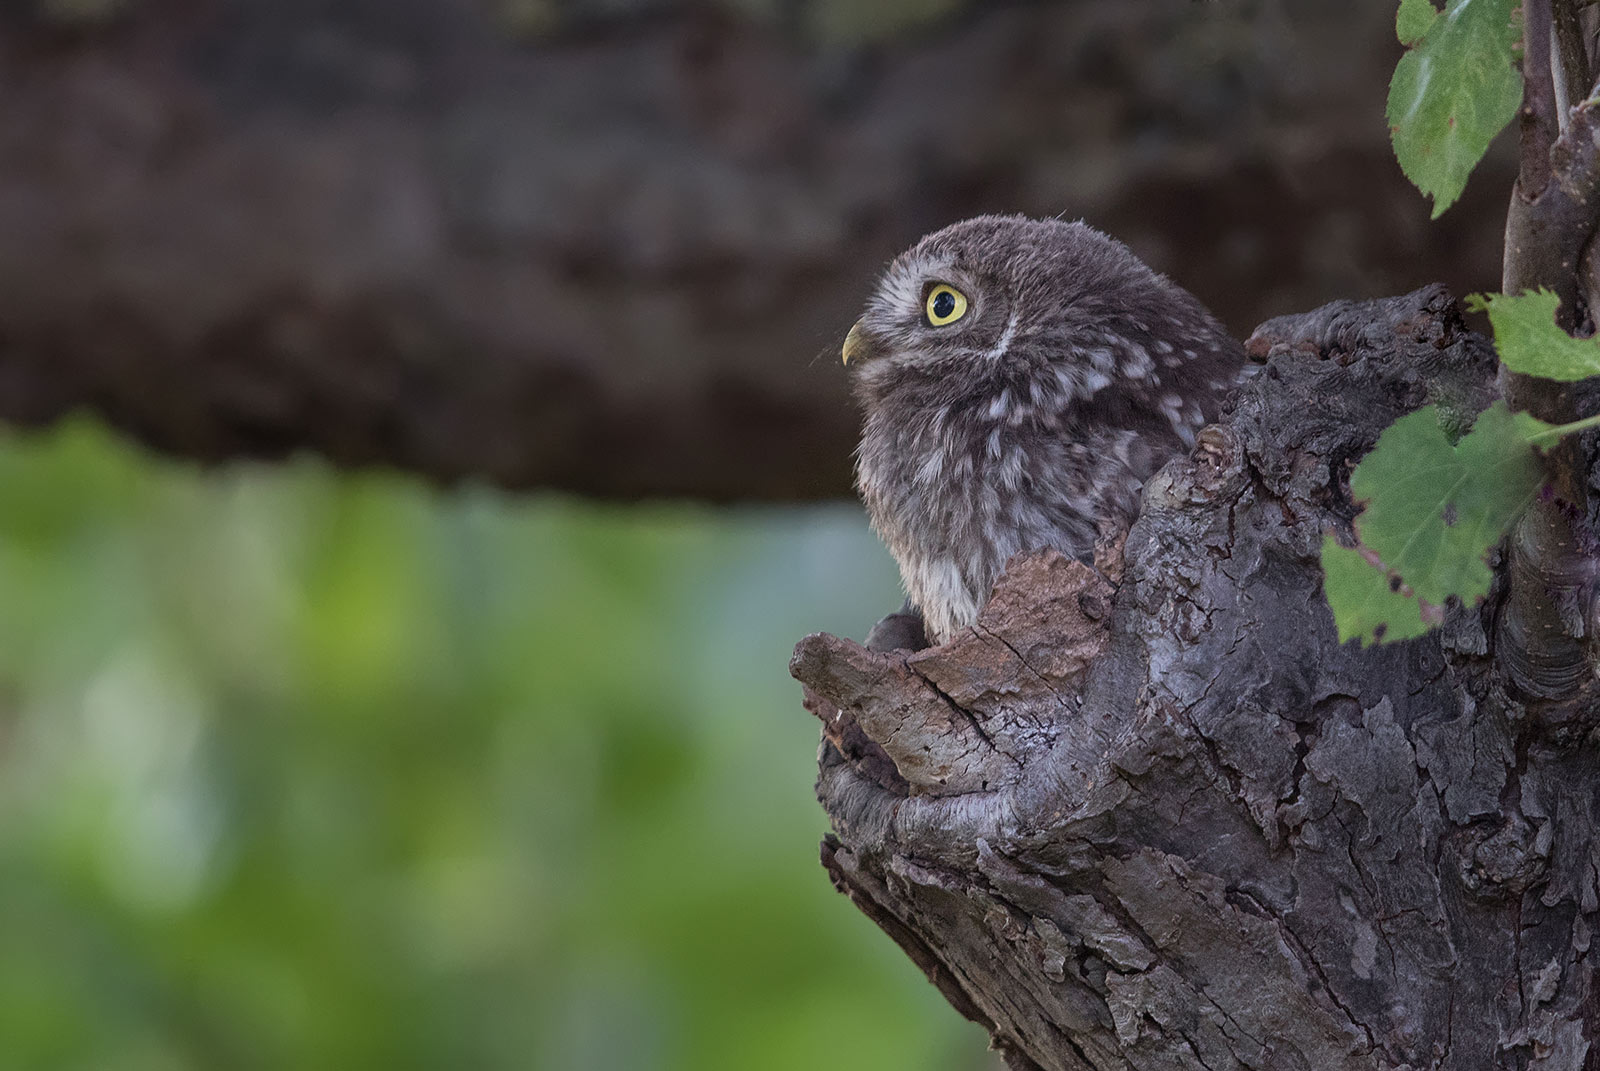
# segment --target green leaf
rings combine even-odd
[[[1459,197],[1472,170],[1492,140],[1516,113],[1523,91],[1513,49],[1521,32],[1520,20],[1511,16],[1519,0],[1450,0],[1445,13],[1430,20],[1421,38],[1400,60],[1391,83],[1386,112],[1395,152],[1404,173],[1424,194],[1433,198],[1433,218],[1437,217]],[[1397,30],[1403,38],[1424,21],[1426,0],[1403,3],[1397,17]]]
[[[1541,488],[1545,474],[1534,447],[1584,424],[1554,427],[1497,402],[1453,445],[1441,424],[1438,406],[1428,406],[1401,418],[1388,428],[1351,476],[1352,496],[1366,508],[1356,519],[1357,548],[1343,548],[1328,536],[1322,554],[1327,596],[1342,639],[1386,642],[1419,636],[1442,621],[1442,608],[1451,595],[1469,603],[1486,594],[1492,576],[1485,557]]]
[[[1500,294],[1472,295],[1467,300],[1469,309],[1488,312],[1502,362],[1513,371],[1543,378],[1571,382],[1600,375],[1600,338],[1578,339],[1567,334],[1554,320],[1560,299],[1552,291],[1541,289],[1518,297]]]
[[[1396,21],[1397,35],[1401,43],[1409,47],[1421,40],[1436,20],[1438,13],[1430,0],[1400,0]]]
[[[1400,588],[1388,572],[1371,564],[1359,550],[1343,548],[1329,534],[1324,541],[1322,553],[1326,595],[1335,617],[1341,643],[1351,639],[1373,643],[1410,639],[1424,634],[1431,625],[1423,620],[1420,604],[1413,595]]]
[[[1356,520],[1357,537],[1426,602],[1441,606],[1451,594],[1467,602],[1486,594],[1491,576],[1485,557],[1541,487],[1545,474],[1531,441],[1552,427],[1498,401],[1480,416],[1470,432],[1452,446],[1440,425],[1436,406],[1428,406],[1394,422],[1357,467],[1351,479],[1352,495],[1367,508]]]

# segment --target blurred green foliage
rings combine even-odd
[[[901,953],[830,888],[815,853],[825,822],[812,796],[816,731],[784,669],[793,640],[818,627],[856,634],[897,599],[892,566],[852,508],[720,513],[686,508],[605,508],[471,490],[443,494],[397,476],[340,476],[311,461],[210,473],[146,457],[84,421],[38,437],[0,439],[0,1068],[117,1071],[312,1068],[789,1069],[972,1069],[986,1064],[980,1031],[958,1019]]]

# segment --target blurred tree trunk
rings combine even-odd
[[[1396,54],[1392,0],[1277,3],[1095,0],[1058,4],[813,0],[692,5],[649,0],[16,0],[0,9],[0,418],[38,425],[85,406],[152,445],[205,460],[315,450],[337,462],[610,496],[802,499],[846,494],[857,420],[835,366],[837,344],[884,261],[925,231],[983,209],[1089,217],[1197,292],[1237,328],[1340,295],[1395,292],[1437,277],[1462,288],[1491,285],[1499,248],[1483,229],[1434,227],[1391,159],[1381,118],[1383,87]],[[1474,183],[1459,215],[1488,211],[1495,174]]]
[[[821,634],[800,643],[792,666],[826,731],[818,790],[835,830],[822,851],[835,883],[906,949],[959,1010],[987,1026],[1013,1068],[1360,1071],[1594,1068],[1600,1013],[1588,951],[1600,916],[1600,820],[1592,733],[1600,718],[1591,683],[1552,698],[1531,698],[1502,664],[1494,624],[1507,604],[1504,582],[1481,608],[1452,610],[1440,634],[1375,649],[1340,644],[1320,586],[1323,532],[1350,524],[1348,468],[1395,418],[1431,401],[1472,413],[1492,395],[1496,359],[1487,341],[1465,330],[1457,304],[1439,286],[1385,302],[1344,303],[1262,325],[1250,349],[1268,360],[1226,423],[1207,430],[1194,456],[1173,462],[1147,486],[1143,512],[1126,541],[1120,588],[1059,554],[1016,561],[975,629],[934,650],[877,650]]]

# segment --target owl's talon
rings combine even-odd
[[[870,630],[863,645],[874,651],[920,651],[930,646],[921,612],[907,599],[901,609],[882,618]]]

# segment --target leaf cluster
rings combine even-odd
[[[1546,484],[1541,451],[1562,437],[1600,422],[1600,417],[1554,426],[1496,401],[1459,440],[1451,442],[1436,405],[1422,408],[1393,423],[1351,475],[1351,495],[1364,509],[1355,522],[1356,547],[1343,547],[1330,535],[1323,548],[1326,589],[1342,639],[1381,642],[1416,637],[1442,621],[1444,605],[1453,600],[1470,603],[1487,594],[1492,575],[1488,558],[1517,518]],[[1514,372],[1569,382],[1600,374],[1600,339],[1574,339],[1556,324],[1557,296],[1544,290],[1521,296],[1493,295],[1469,298],[1469,305],[1489,315],[1501,361]]]
[[[1436,405],[1413,412],[1389,427],[1351,475],[1351,494],[1362,510],[1353,523],[1354,547],[1328,535],[1322,553],[1327,593],[1342,639],[1379,642],[1413,638],[1440,623],[1450,602],[1470,603],[1486,595],[1492,578],[1489,558],[1517,518],[1547,485],[1541,449],[1600,420],[1595,418],[1555,427],[1496,402],[1462,435],[1453,438]],[[1449,0],[1442,12],[1428,0],[1399,0],[1396,33],[1407,49],[1391,81],[1387,112],[1395,153],[1406,175],[1432,200],[1435,219],[1459,197],[1470,173],[1491,142],[1517,112],[1524,88],[1517,60],[1524,23],[1516,0]],[[1557,322],[1558,296],[1546,289],[1520,295],[1492,294],[1468,298],[1470,307],[1488,314],[1502,365],[1525,376],[1568,382],[1600,375],[1600,341],[1570,337]]]

